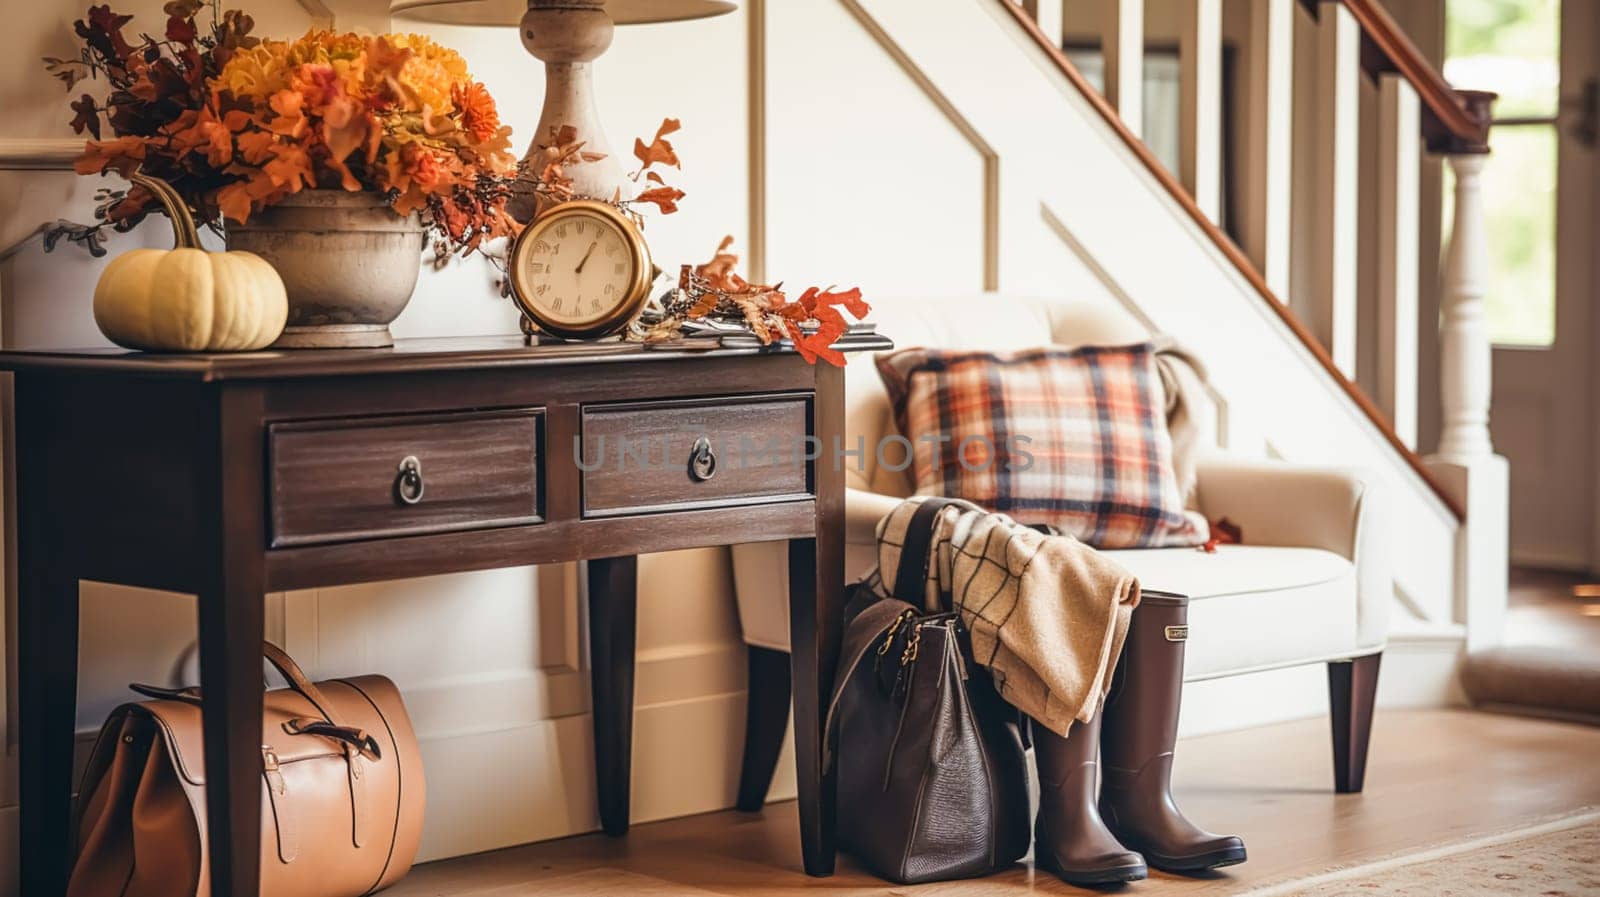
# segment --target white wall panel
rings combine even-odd
[[[768,3],[768,127],[765,139],[768,167],[768,276],[798,287],[835,283],[860,286],[866,294],[971,291],[983,288],[984,238],[984,159],[928,94],[886,52],[840,1]]]

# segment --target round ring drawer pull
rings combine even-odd
[[[425,488],[420,461],[414,456],[407,456],[399,464],[395,487],[397,497],[404,505],[415,505],[422,500]]]
[[[693,445],[690,458],[689,471],[692,479],[703,482],[709,480],[715,475],[717,468],[717,460],[708,437],[702,436],[697,439]]]

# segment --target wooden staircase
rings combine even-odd
[[[1181,104],[1178,172],[1169,171],[1141,138],[1144,0],[1097,0],[1105,81],[1103,94],[1068,60],[1060,37],[1066,30],[1061,0],[994,0],[1085,98],[1117,137],[1307,351],[1458,520],[1452,621],[1465,630],[1469,648],[1497,643],[1506,597],[1508,478],[1506,460],[1494,454],[1488,428],[1492,351],[1483,315],[1486,237],[1478,189],[1488,159],[1492,93],[1452,88],[1377,0],[1256,0],[1250,5],[1248,101],[1235,240],[1220,227],[1222,152],[1222,8],[1220,0],[1187,0],[1179,5]],[[1423,359],[1419,347],[1420,170],[1423,151],[1443,159],[1455,174],[1454,221],[1440,274],[1437,358]],[[1418,373],[1424,363],[1438,365],[1442,427],[1436,452],[1418,453]],[[1315,35],[1309,92],[1292,84],[1297,68],[1296,16],[1308,16]],[[1376,159],[1376,229],[1364,228],[1358,208],[1362,153]],[[1361,128],[1362,78],[1377,86],[1377,128]],[[1295,132],[1295,96],[1313,97],[1310,134]],[[1310,202],[1309,233],[1295,234],[1290,200]],[[1375,292],[1376,326],[1364,332],[1359,325],[1363,291]],[[1367,377],[1357,376],[1360,357],[1376,358]],[[1417,612],[1415,622],[1445,623],[1436,616]],[[1290,251],[1297,235],[1306,242],[1304,252]]]

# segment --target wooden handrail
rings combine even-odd
[[[1487,153],[1491,103],[1496,96],[1490,92],[1454,89],[1402,30],[1379,0],[1337,0],[1349,11],[1361,30],[1361,58],[1363,69],[1375,78],[1385,72],[1396,72],[1416,90],[1422,107],[1422,131],[1430,151],[1448,154]],[[1323,0],[1299,0],[1314,17],[1318,15]]]
[[[1459,522],[1465,522],[1465,510],[1422,462],[1419,456],[1402,440],[1372,400],[1338,369],[1324,346],[1272,291],[1261,274],[1240,248],[1199,207],[1189,193],[1157,158],[1145,143],[1130,131],[1116,111],[1073,65],[1056,42],[1043,33],[1022,7],[1013,0],[995,0],[1005,8],[1072,85],[1090,104],[1130,151],[1185,211],[1197,226],[1237,270],[1340,387]]]

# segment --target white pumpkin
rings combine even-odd
[[[287,297],[282,279],[267,261],[252,252],[207,252],[199,247],[198,232],[185,204],[168,184],[136,173],[132,179],[155,193],[173,222],[177,247],[171,250],[135,249],[122,254],[105,267],[94,292],[93,311],[98,327],[111,341],[127,348],[149,351],[212,352],[259,350],[271,344],[281,334],[287,319]]]

